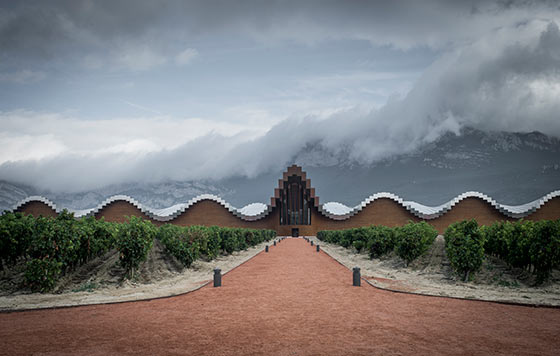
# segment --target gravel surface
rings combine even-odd
[[[266,253],[262,252],[223,277],[223,287],[214,288],[210,285],[188,294],[176,297],[140,302],[6,313],[0,314],[0,354],[13,355],[45,354],[92,355],[120,354],[141,355],[167,354],[206,355],[435,355],[463,354],[468,355],[556,355],[560,345],[560,310],[421,296],[383,291],[364,283],[359,287],[352,287],[352,272],[324,253],[318,252],[302,239],[286,239]]]

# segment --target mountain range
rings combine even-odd
[[[539,132],[523,133],[487,132],[465,127],[459,136],[450,132],[410,153],[398,155],[370,164],[361,164],[353,160],[341,149],[335,154],[319,145],[309,145],[295,155],[291,162],[302,166],[316,191],[321,203],[336,201],[351,207],[377,192],[391,192],[406,200],[412,200],[427,205],[439,205],[466,191],[477,191],[487,194],[502,204],[517,205],[527,203],[560,188],[560,140]],[[20,200],[30,195],[43,195],[61,207],[84,209],[94,207],[109,196],[119,194],[129,195],[144,204],[154,208],[165,208],[205,193],[217,195],[239,208],[251,203],[260,202],[268,204],[282,174],[280,170],[265,173],[253,178],[235,177],[219,180],[181,181],[168,181],[157,183],[123,183],[85,192],[71,193],[45,191],[13,182],[0,181],[0,210],[9,209]]]

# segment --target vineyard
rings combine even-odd
[[[168,224],[158,227],[148,221],[135,217],[130,217],[126,223],[110,223],[92,217],[77,219],[70,212],[64,211],[54,219],[42,217],[36,218],[18,213],[8,213],[0,216],[0,271],[23,266],[24,276],[21,287],[36,292],[48,292],[53,290],[61,278],[93,259],[113,250],[118,251],[119,263],[124,269],[127,278],[134,278],[135,272],[146,259],[156,240],[164,246],[164,252],[179,261],[184,267],[188,267],[199,258],[210,260],[221,254],[230,254],[271,239],[276,236],[275,231],[249,229],[193,226],[183,227]]]
[[[446,255],[455,274],[464,281],[471,280],[473,276],[481,267],[484,260],[490,256],[497,258],[513,268],[522,269],[534,275],[537,284],[541,284],[548,279],[553,269],[560,268],[560,221],[531,221],[499,222],[489,226],[479,226],[475,220],[466,220],[450,225],[444,234]],[[359,252],[366,251],[372,259],[394,253],[404,261],[405,266],[424,254],[430,247],[437,235],[435,229],[425,222],[411,223],[401,227],[372,226],[342,230],[330,230],[318,232],[317,236],[319,240],[354,249]]]

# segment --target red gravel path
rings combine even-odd
[[[400,294],[378,290],[364,283],[361,287],[351,287],[352,273],[323,253],[318,253],[302,239],[286,239],[266,253],[262,253],[223,277],[223,288],[205,287],[198,291],[183,296],[143,302],[0,314],[0,353],[8,355],[27,354],[106,354],[273,355],[362,355],[383,354],[447,355],[451,354],[558,355],[560,348],[560,310],[535,308]]]

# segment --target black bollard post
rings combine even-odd
[[[277,243],[275,239],[274,244],[275,247]]]
[[[316,251],[319,252],[320,250],[320,245],[316,245]]]
[[[361,286],[361,281],[360,268],[358,267],[354,267],[353,270],[353,286]]]
[[[221,285],[222,276],[221,275],[221,269],[217,268],[215,269],[214,270],[214,287],[220,287]]]
[[[269,251],[269,247],[267,244],[265,247],[265,252],[268,253]]]
[[[310,243],[311,243],[311,246],[315,245],[314,244],[312,240]]]

